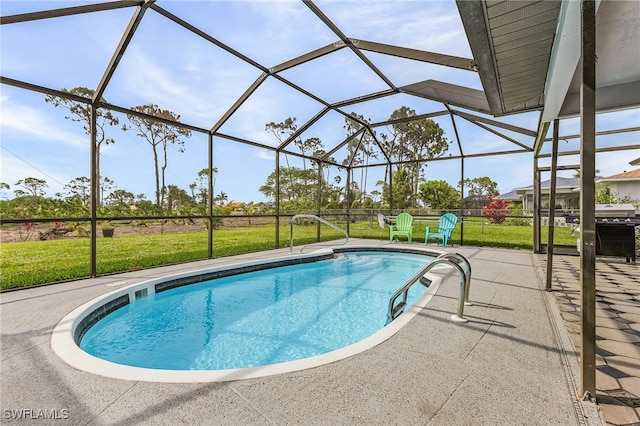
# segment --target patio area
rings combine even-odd
[[[607,423],[615,425],[640,425],[640,270],[638,265],[625,262],[624,258],[598,258],[596,265],[596,375],[597,401]],[[554,277],[552,288],[565,326],[577,351],[581,347],[580,329],[580,290],[579,285],[580,269],[580,258],[575,256],[554,256]],[[546,264],[546,256],[541,256],[541,263]]]
[[[159,276],[216,265],[286,256],[289,248],[145,270],[0,294],[2,424],[49,424],[90,425],[172,424],[399,424],[462,425],[508,424],[533,425],[638,424],[639,342],[638,267],[614,261],[598,261],[599,325],[598,406],[578,399],[579,378],[575,315],[578,258],[557,256],[554,292],[544,292],[544,257],[526,251],[460,246],[446,249],[466,256],[472,265],[471,306],[465,307],[466,324],[453,323],[450,318],[457,308],[458,276],[448,269],[440,273],[445,277],[436,295],[420,313],[395,335],[372,349],[337,362],[297,372],[223,383],[161,383],[119,380],[90,374],[67,366],[50,348],[51,332],[62,317],[81,304],[113,289],[113,285],[131,284]],[[367,240],[350,240],[353,245],[407,244]],[[616,316],[604,322],[604,315]]]

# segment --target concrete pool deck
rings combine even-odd
[[[76,307],[117,287],[181,271],[289,254],[289,248],[152,269],[4,293],[0,295],[1,344],[0,377],[1,424],[71,424],[75,425],[184,424],[417,424],[448,425],[541,424],[576,425],[605,424],[605,418],[597,405],[579,400],[578,356],[554,294],[543,290],[543,257],[524,251],[458,246],[446,250],[463,254],[472,263],[471,305],[464,308],[468,323],[454,323],[450,318],[457,308],[458,276],[452,271],[438,271],[445,279],[431,302],[400,331],[378,346],[343,360],[310,369],[266,377],[221,383],[159,383],[113,379],[72,369],[50,349],[51,333],[58,322]],[[389,242],[351,239],[350,245],[385,245]]]

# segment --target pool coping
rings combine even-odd
[[[428,288],[415,304],[409,307],[399,316],[379,331],[361,341],[337,350],[316,356],[270,365],[234,369],[214,370],[173,370],[145,368],[122,365],[95,357],[80,349],[77,343],[89,327],[112,311],[156,291],[156,285],[169,281],[181,283],[171,288],[198,282],[194,281],[188,282],[188,278],[198,275],[208,275],[242,269],[246,272],[261,264],[266,269],[291,264],[309,262],[331,257],[336,253],[358,251],[384,251],[409,252],[437,257],[442,251],[412,247],[394,247],[374,248],[365,245],[346,248],[322,248],[309,253],[293,253],[275,258],[241,262],[189,271],[151,279],[119,288],[91,300],[73,310],[59,321],[51,334],[51,348],[56,355],[69,365],[79,370],[106,377],[125,380],[170,383],[187,383],[224,382],[263,377],[308,369],[335,362],[363,352],[382,343],[394,335],[427,305],[439,288],[442,278],[431,273],[425,275],[431,282]],[[78,329],[84,323],[84,329]],[[86,326],[88,317],[90,324]],[[125,295],[129,301],[124,301]]]

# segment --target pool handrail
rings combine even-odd
[[[469,300],[469,296],[471,281],[471,267],[470,263],[464,256],[459,253],[455,252],[446,252],[438,256],[438,258],[453,258],[460,263],[464,264],[466,269],[466,280],[465,301],[465,305],[473,305]]]
[[[293,252],[293,224],[295,219],[302,218],[311,218],[315,219],[344,234],[346,239],[343,245],[347,243],[349,239],[348,233],[343,229],[339,227],[316,215],[310,214],[297,214],[290,218],[290,253]],[[301,246],[300,252],[302,252],[307,245]],[[329,245],[334,245],[333,243]]]
[[[451,316],[451,319],[456,322],[465,322],[469,321],[464,316],[464,312],[465,300],[468,296],[468,284],[467,274],[463,268],[456,262],[450,259],[448,255],[437,258],[430,262],[411,278],[392,295],[389,301],[389,306],[387,316],[387,325],[401,314],[406,306],[408,291],[424,275],[437,265],[442,264],[446,264],[453,267],[457,270],[460,277],[460,286],[457,313]],[[396,300],[402,295],[402,301],[396,305]],[[457,259],[465,257],[457,253]],[[465,258],[463,263],[468,263]]]

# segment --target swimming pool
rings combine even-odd
[[[362,351],[388,338],[404,324],[412,314],[403,315],[385,327],[387,306],[392,293],[438,254],[421,250],[369,250],[322,250],[306,255],[287,256],[262,265],[248,264],[153,280],[115,291],[77,309],[58,325],[69,330],[57,330],[52,337],[52,347],[66,361],[79,359],[83,369],[107,376],[138,380],[165,381],[216,381],[259,376],[307,368],[340,359]],[[440,280],[430,276],[432,283],[427,292],[421,284],[413,286],[409,295],[409,304],[424,305],[438,286]],[[70,355],[63,345],[55,342],[53,336],[73,336],[72,348],[82,347]]]

